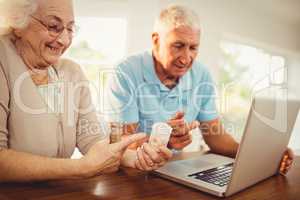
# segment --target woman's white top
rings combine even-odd
[[[42,85],[38,86],[38,90],[40,95],[41,95],[45,102],[48,107],[48,113],[53,113],[58,115],[59,114],[63,112],[63,90],[62,86],[63,86],[59,80],[58,74],[57,74],[55,70],[51,65],[48,69],[49,83],[45,85]]]

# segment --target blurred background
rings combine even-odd
[[[86,1],[80,0],[75,0],[75,11],[76,19],[79,30],[70,49],[65,56],[70,57],[82,65],[93,86],[92,91],[95,103],[101,116],[101,104],[103,96],[101,92],[105,85],[105,72],[111,70],[116,62],[130,54],[151,48],[151,34],[154,21],[160,10],[169,4],[178,3],[194,9],[200,15],[202,26],[201,45],[198,59],[209,68],[218,87],[218,98],[217,105],[226,129],[238,140],[241,138],[249,109],[252,93],[261,88],[270,87],[277,87],[288,91],[290,96],[300,98],[300,0],[294,0],[186,0],[182,1],[170,0],[90,0]],[[300,118],[299,116],[289,145],[299,153],[300,145]],[[193,133],[194,141],[186,150],[191,151],[198,149],[203,144],[200,133]]]

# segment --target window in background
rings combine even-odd
[[[70,58],[80,64],[85,72],[91,84],[91,91],[94,104],[99,112],[101,109],[101,91],[104,87],[105,83],[105,76],[103,76],[103,72],[111,69],[116,62],[125,56],[126,49],[127,29],[127,20],[124,18],[108,18],[86,17],[80,17],[75,20],[79,28],[79,30],[73,41],[72,45],[66,53],[66,57]],[[77,148],[71,158],[80,158],[81,156]]]
[[[113,67],[116,62],[125,56],[126,49],[127,29],[127,20],[124,18],[109,18],[87,17],[80,17],[76,19],[76,23],[79,28],[79,30],[74,39],[72,45],[66,53],[66,56],[74,60],[81,65],[91,83],[91,91],[94,102],[98,110],[100,109],[100,101],[99,96],[101,87],[105,84],[105,77],[101,76],[101,72]]]
[[[220,87],[219,93],[221,102],[218,106],[223,119],[224,124],[229,133],[230,131],[236,139],[240,140],[246,121],[247,116],[250,106],[252,93],[261,89],[274,86],[279,87],[284,87],[287,81],[286,76],[285,59],[282,57],[277,55],[273,55],[265,50],[241,44],[234,43],[229,41],[222,41],[220,47],[221,47],[222,57],[220,65],[220,72],[218,80]]]

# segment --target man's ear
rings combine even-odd
[[[158,50],[160,43],[160,37],[158,33],[157,32],[153,32],[152,35],[152,44],[154,49],[157,50]]]

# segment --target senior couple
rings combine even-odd
[[[124,123],[122,140],[111,145],[92,105],[88,82],[79,65],[72,61],[60,58],[71,44],[75,29],[72,0],[1,0],[0,5],[0,32],[0,182],[19,182],[85,178],[116,171],[120,165],[146,171],[154,170],[164,165],[172,156],[172,149],[180,150],[191,143],[190,129],[200,128],[206,143],[213,152],[235,158],[239,145],[223,128],[215,108],[213,84],[209,71],[195,59],[198,53],[201,31],[198,16],[191,10],[181,6],[170,6],[162,10],[155,23],[152,35],[152,50],[126,58],[116,66],[116,75],[108,83],[107,107],[110,111],[109,121]],[[147,134],[137,132],[150,133],[153,122],[167,122],[173,129],[168,145],[152,145],[147,142]],[[279,172],[285,173],[290,169],[293,159],[292,151],[288,149],[283,157]],[[70,159],[76,146],[84,156],[80,159]],[[195,94],[206,97],[190,103]],[[153,98],[143,98],[149,96]]]

